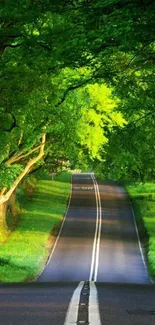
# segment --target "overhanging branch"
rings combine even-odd
[[[26,175],[28,174],[34,164],[35,164],[43,157],[44,153],[45,144],[46,140],[46,135],[44,134],[41,139],[40,149],[38,155],[33,158],[29,160],[24,169],[21,173],[16,179],[9,190],[3,195],[1,195],[0,200],[0,204],[2,204],[8,201],[8,200],[14,191],[17,187],[18,185],[25,176]]]
[[[37,147],[31,150],[29,150],[31,151],[25,154],[19,155],[15,155],[13,156],[7,161],[6,162],[7,165],[11,165],[12,163],[16,163],[17,161],[22,160],[22,159],[27,157],[36,151],[42,146],[40,145],[37,146]]]

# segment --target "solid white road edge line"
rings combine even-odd
[[[89,324],[94,325],[101,325],[100,315],[99,311],[99,307],[97,291],[96,287],[94,283],[95,282],[90,282],[90,290],[89,303],[88,314]]]
[[[58,235],[55,242],[50,254],[48,259],[45,265],[44,264],[44,268],[41,271],[39,275],[37,275],[37,279],[34,280],[37,281],[44,271],[46,267],[49,263],[53,255],[57,245],[57,243],[60,237],[64,224],[64,223],[66,219],[67,214],[69,209],[70,204],[72,195],[72,176],[71,178],[71,187],[70,194],[67,207],[64,217],[62,222],[61,227],[59,231]]]
[[[76,324],[77,323],[78,315],[79,306],[80,298],[81,291],[84,285],[84,281],[81,281],[78,286],[75,290],[71,299],[67,312],[64,325]]]
[[[90,174],[94,184],[95,193],[96,203],[97,210],[96,215],[96,226],[94,240],[93,246],[92,257],[91,267],[90,272],[89,281],[92,281],[93,274],[94,268],[95,259],[96,245],[97,241],[98,227],[99,220],[98,213],[98,201],[96,189],[96,185],[93,178],[93,175]]]
[[[136,221],[135,214],[131,203],[130,201],[131,209],[132,213],[135,227],[138,241],[139,248],[140,250],[141,256],[145,269],[147,276],[152,284],[154,284],[154,282],[150,277],[148,273],[148,272],[144,256],[141,244],[139,233]]]
[[[67,208],[62,222],[61,227],[56,240],[52,250],[50,256],[46,265],[48,265],[53,255],[57,245],[57,243],[60,237],[64,224],[64,223],[66,219],[66,218],[69,208],[71,200],[72,192],[72,176],[71,179],[71,187],[69,199]]]

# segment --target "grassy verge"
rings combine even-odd
[[[16,227],[9,237],[7,242],[0,246],[0,282],[16,282],[31,281],[41,270],[48,256],[50,247],[51,247],[53,238],[65,212],[70,191],[70,185],[71,173],[67,173],[63,173],[59,176],[55,177],[53,182],[49,176],[38,180],[36,188],[32,196],[27,197],[24,192],[18,194],[22,211],[21,215],[19,217],[19,221]]]
[[[148,182],[144,184],[137,182],[132,182],[128,183],[124,183],[125,187],[128,192],[130,197],[131,197],[136,217],[140,232],[140,235],[145,246],[146,255],[147,255],[148,266],[149,272],[152,278],[155,280],[155,184]]]

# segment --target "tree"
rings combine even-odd
[[[51,1],[9,0],[1,1],[0,14],[0,34],[1,38],[0,53],[1,82],[0,87],[0,133],[1,137],[0,154],[1,171],[0,175],[1,187],[1,200],[9,192],[15,182],[20,178],[29,162],[37,157],[43,145],[40,139],[46,135],[46,145],[43,155],[39,156],[42,160],[37,160],[37,164],[43,164],[43,156],[46,162],[58,160],[60,158],[69,159],[73,163],[92,167],[99,170],[106,175],[117,178],[129,176],[143,178],[145,173],[150,177],[154,175],[154,124],[153,120],[154,108],[154,94],[153,90],[154,76],[154,2],[149,0],[139,1],[100,0],[78,1],[67,0]],[[150,158],[146,173],[146,156]],[[32,171],[33,165],[27,171]]]

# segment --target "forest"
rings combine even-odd
[[[84,171],[93,171],[101,177],[115,180],[128,179],[144,181],[149,180],[154,180],[155,174],[155,118],[155,94],[154,90],[155,50],[155,4],[153,0],[51,0],[1,0],[0,7],[0,226],[1,230],[6,229],[6,213],[8,206],[12,206],[18,187],[28,174],[42,168],[54,172],[62,162],[67,162],[71,168],[79,168]]]

